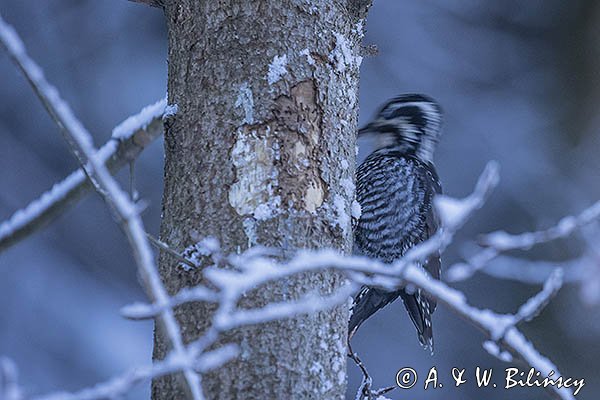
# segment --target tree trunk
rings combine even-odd
[[[352,245],[350,210],[354,192],[353,185],[361,37],[369,1],[299,0],[261,1],[234,0],[224,1],[179,0],[166,2],[165,10],[169,33],[169,67],[168,82],[169,104],[178,104],[178,113],[168,124],[165,136],[165,177],[161,239],[180,251],[205,236],[217,237],[224,252],[238,252],[257,244],[276,247],[291,255],[295,249],[332,247],[347,251]],[[222,340],[239,343],[242,354],[236,360],[203,377],[203,389],[208,399],[342,399],[345,393],[348,304],[332,310],[237,330]],[[339,275],[326,271],[263,287],[245,297],[243,307],[254,307],[297,297],[315,289],[326,295],[343,283]],[[213,308],[195,302],[176,309],[186,344],[194,340],[207,328]],[[201,272],[179,269],[175,260],[163,254],[160,260],[160,272],[170,293],[201,282]],[[187,399],[185,384],[180,377],[172,376],[153,381],[152,399]],[[159,328],[155,334],[154,359],[162,359],[169,349]]]

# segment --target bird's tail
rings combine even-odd
[[[401,292],[402,299],[410,317],[417,331],[419,342],[427,349],[428,347],[433,355],[434,343],[433,336],[431,314],[435,308],[435,304],[421,293],[421,290],[417,290],[414,294],[409,294],[404,291]]]
[[[349,322],[348,331],[349,338],[350,340],[361,324],[373,314],[393,301],[399,296],[399,292],[390,292],[379,289],[370,288],[366,286],[363,286],[355,298],[351,310],[351,314]]]

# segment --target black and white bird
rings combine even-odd
[[[357,169],[357,200],[361,207],[361,215],[355,226],[354,234],[355,252],[390,264],[403,256],[409,249],[432,236],[438,229],[439,223],[433,205],[434,196],[441,193],[441,186],[433,162],[433,154],[440,136],[442,119],[441,107],[432,99],[421,94],[404,94],[392,99],[380,109],[374,120],[359,131],[359,137],[370,135],[374,137],[375,149]],[[349,322],[349,340],[362,323],[381,308],[401,297],[416,330],[420,343],[433,352],[434,345],[431,316],[437,306],[435,300],[428,298],[418,289],[411,292],[404,289],[390,292],[383,289],[364,286],[355,297]],[[436,279],[440,278],[441,265],[440,254],[435,254],[425,261],[423,267]]]

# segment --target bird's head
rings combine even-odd
[[[405,94],[393,98],[380,109],[374,120],[359,131],[359,136],[373,136],[376,144],[376,150],[383,149],[391,149],[415,156],[425,162],[432,162],[435,149],[441,132],[442,118],[442,110],[435,100],[427,96],[419,94]]]

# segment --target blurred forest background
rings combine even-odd
[[[366,122],[386,99],[402,92],[425,92],[438,100],[446,112],[444,134],[435,157],[445,192],[456,197],[468,194],[488,159],[500,161],[502,181],[485,208],[468,223],[444,258],[445,267],[467,255],[477,234],[498,229],[517,232],[548,227],[566,214],[576,214],[600,198],[600,2],[593,0],[419,1],[375,0],[369,16],[364,44],[378,46],[379,55],[363,59],[360,92],[360,121]],[[11,357],[20,369],[20,381],[31,395],[60,389],[74,390],[102,381],[132,366],[151,361],[152,323],[127,321],[119,316],[119,307],[144,298],[126,241],[98,196],[93,193],[43,231],[0,254],[0,354]],[[2,0],[0,13],[21,35],[30,52],[94,136],[97,146],[107,141],[115,124],[166,94],[167,38],[162,11],[121,0]],[[451,388],[450,368],[507,368],[481,348],[482,335],[440,306],[433,319],[437,353],[432,357],[421,349],[401,303],[397,302],[367,322],[354,340],[354,349],[359,352],[375,379],[375,386],[393,385],[397,370],[409,365],[422,374],[435,364],[445,388],[423,392],[422,387],[389,393],[389,398],[460,399],[504,399],[508,393],[502,389],[481,390],[472,385]],[[586,385],[577,398],[592,399],[600,395],[600,233],[596,225],[568,239],[542,246],[522,255],[534,260],[559,261],[589,254],[585,283],[568,284],[540,317],[522,328],[540,351],[552,359],[565,375],[586,378]],[[0,219],[5,219],[63,178],[76,167],[57,130],[28,85],[5,54],[0,54]],[[540,287],[502,280],[480,273],[458,285],[475,305],[511,313]],[[136,164],[137,189],[149,205],[143,219],[150,232],[157,234],[161,209],[163,152],[161,139],[144,152]],[[542,398],[547,395],[538,389],[509,391],[511,398]],[[360,378],[358,369],[349,363],[349,395],[352,399]],[[131,399],[148,397],[148,383],[129,394]],[[126,183],[129,174],[122,172],[119,177]]]

